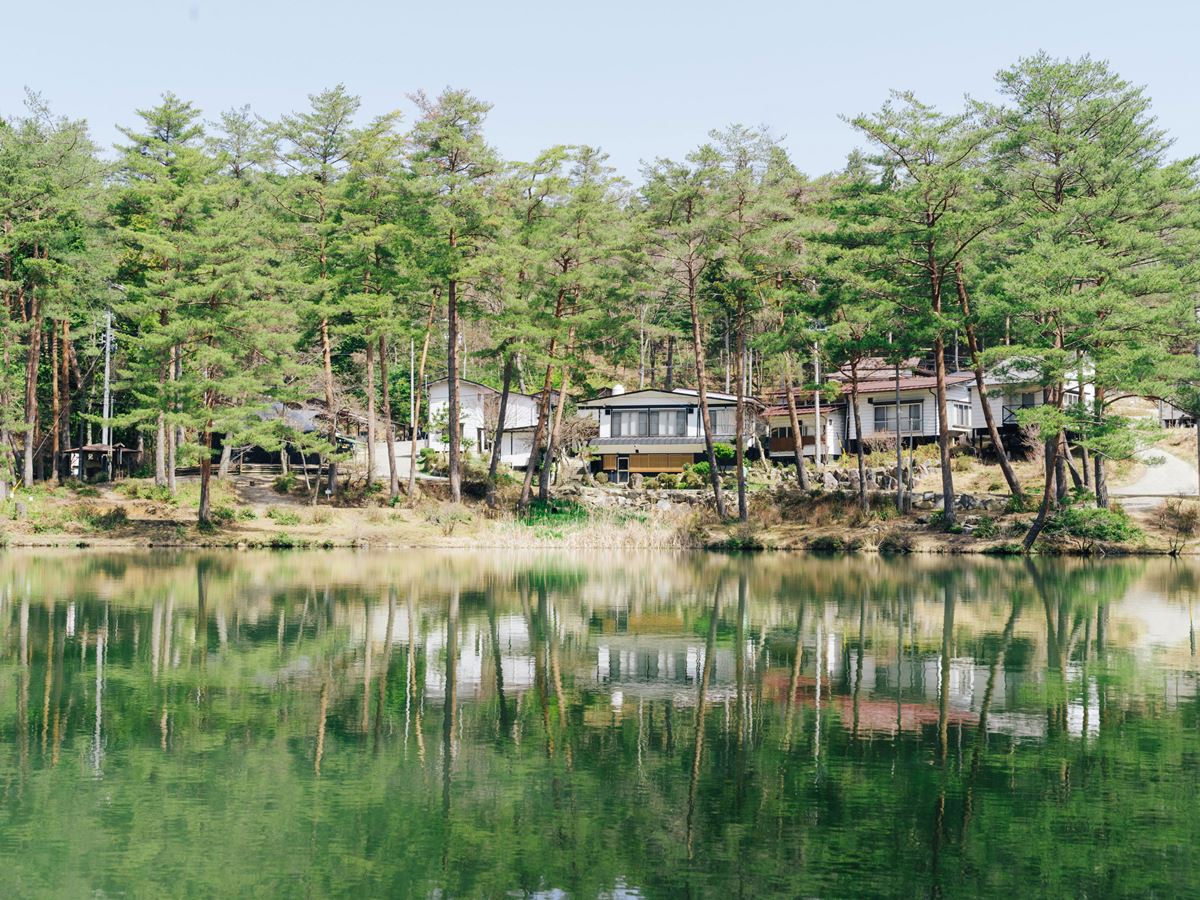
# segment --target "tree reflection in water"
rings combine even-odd
[[[0,851],[8,894],[329,894],[486,896],[561,891],[574,895],[873,895],[1017,893],[1032,884],[1044,894],[1196,894],[1200,815],[1195,808],[1199,712],[1193,606],[1200,579],[1192,565],[1176,561],[1020,561],[645,554],[544,555],[428,554],[13,554],[0,559]]]

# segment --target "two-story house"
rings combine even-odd
[[[579,413],[595,417],[599,433],[593,443],[599,452],[598,469],[617,482],[627,481],[631,472],[647,475],[680,472],[685,465],[705,459],[705,439],[697,391],[679,387],[670,391],[652,388],[627,392],[618,384],[611,391],[578,404]],[[714,442],[734,443],[736,430],[736,396],[710,390],[707,395]],[[746,403],[752,420],[762,407],[758,401],[747,397]]]

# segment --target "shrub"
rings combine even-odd
[[[735,449],[732,445],[725,443],[714,443],[714,455],[718,465],[730,465],[735,461],[736,455]]]
[[[711,470],[709,464],[706,460],[691,464],[687,471],[694,475],[703,482],[709,479]]]
[[[964,454],[953,457],[951,464],[952,471],[957,472],[966,472],[970,470],[972,466],[972,457]]]
[[[436,450],[427,447],[420,450],[418,456],[418,465],[420,470],[426,473],[434,473],[435,469],[440,465],[440,461],[441,454]]]
[[[270,507],[266,513],[267,517],[278,524],[294,526],[300,524],[300,517],[296,512],[276,507]]]
[[[1200,528],[1200,506],[1194,503],[1186,503],[1177,499],[1167,499],[1161,504],[1156,513],[1157,526],[1167,534],[1171,554],[1176,554],[1181,550],[1188,540],[1194,537]]]
[[[741,523],[727,534],[721,538],[708,544],[706,549],[730,552],[751,552],[765,549],[764,545],[754,532],[753,527],[746,523]]]
[[[1023,555],[1025,551],[1021,544],[1012,542],[1003,543],[992,545],[983,549],[983,553],[988,555],[1007,556]]]
[[[280,475],[273,480],[272,487],[275,492],[281,494],[286,495],[292,492],[296,487],[298,483],[297,477],[294,473],[290,473]]]
[[[902,554],[911,553],[915,547],[911,535],[898,529],[894,529],[886,534],[879,540],[878,550],[883,553]]]
[[[668,473],[662,473],[657,476],[656,481],[657,487],[664,489],[675,489],[678,485],[679,478],[674,474]]]
[[[306,546],[307,542],[292,536],[286,532],[280,532],[275,535],[267,542],[267,546],[276,549],[291,549]]]
[[[1067,535],[1078,538],[1116,543],[1132,540],[1141,536],[1141,532],[1130,520],[1123,510],[1115,509],[1068,507],[1056,513],[1047,520],[1044,531],[1050,535]]]
[[[844,541],[840,538],[836,536],[818,536],[809,541],[808,545],[808,549],[813,552],[820,553],[836,553],[841,552],[847,549]]]
[[[569,500],[557,500],[552,498],[546,501],[538,500],[532,501],[528,509],[522,518],[522,522],[527,525],[553,524],[554,525],[581,522],[588,518],[588,513],[586,508],[577,502]]]
[[[315,525],[328,524],[332,519],[332,513],[328,508],[322,507],[314,508],[309,517],[310,523]]]
[[[79,508],[77,512],[77,518],[90,529],[100,531],[108,531],[128,524],[128,517],[126,511],[120,507],[116,507],[106,510],[102,510],[96,507],[88,505]]]
[[[599,485],[607,485],[609,482],[609,476],[606,472],[602,471],[597,473],[594,477],[595,482]]]
[[[210,515],[211,519],[214,524],[224,525],[230,523],[235,519],[236,515],[235,511],[230,507],[226,506],[217,506],[212,509]]]
[[[979,517],[978,522],[973,532],[975,536],[981,539],[988,540],[996,537],[999,533],[999,527],[994,518],[990,516],[984,515]]]
[[[470,512],[457,504],[447,503],[433,509],[426,514],[426,521],[438,527],[444,535],[449,536],[459,524],[469,523],[473,520]]]
[[[894,456],[896,444],[896,434],[876,434],[864,436],[862,440],[862,445],[866,454],[889,453],[892,458],[891,461],[894,466]]]
[[[1012,513],[1016,513],[1025,512],[1028,508],[1019,495],[1011,495],[1008,499],[1005,505],[1005,512]]]

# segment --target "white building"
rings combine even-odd
[[[490,453],[499,415],[500,391],[492,387],[464,379],[459,379],[460,437],[470,443],[470,448],[481,453]],[[515,468],[522,468],[528,465],[533,433],[537,423],[539,396],[510,391],[505,412],[504,432],[501,444],[501,461]],[[427,384],[429,435],[429,447],[443,451],[448,450],[448,437],[439,426],[446,426],[449,405],[449,379],[443,378]],[[557,392],[551,392],[551,403],[557,402]]]
[[[670,391],[659,389],[645,389],[628,392],[616,384],[611,393],[578,403],[580,413],[594,417],[598,425],[598,435],[594,443],[600,454],[600,468],[617,482],[627,481],[631,473],[653,474],[681,472],[684,466],[704,459],[706,450],[704,432],[697,391],[678,387]],[[736,396],[710,390],[707,395],[714,442],[733,443],[735,434]],[[762,405],[748,397],[745,403],[752,414]]]
[[[1044,404],[1046,387],[1032,361],[1013,359],[993,367],[985,373],[984,381],[987,391],[987,399],[997,428],[1012,430],[1019,428],[1019,411]],[[1095,396],[1094,384],[1086,383],[1081,386],[1078,377],[1068,376],[1064,381],[1064,404],[1069,406],[1080,402],[1081,395],[1085,403],[1093,403]],[[986,434],[987,426],[982,405],[984,401],[972,383],[972,419],[975,430]]]

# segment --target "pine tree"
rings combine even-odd
[[[288,238],[302,273],[313,328],[321,350],[321,375],[326,411],[328,445],[337,448],[337,422],[339,410],[334,377],[334,333],[336,324],[349,313],[332,262],[345,235],[340,226],[343,181],[357,137],[352,123],[361,102],[348,92],[342,84],[309,97],[309,110],[284,116],[267,130],[275,166],[275,197],[285,221],[293,227]],[[332,499],[338,492],[336,448],[328,458],[327,492]]]
[[[417,191],[427,205],[430,229],[438,239],[426,245],[428,267],[435,282],[445,285],[447,317],[447,376],[449,384],[449,477],[452,502],[461,501],[461,438],[459,388],[459,345],[461,291],[471,283],[481,251],[493,236],[498,225],[489,189],[500,170],[500,160],[483,138],[483,125],[490,106],[464,91],[448,89],[434,99],[420,93],[414,97],[422,115],[412,132],[411,164]]]

